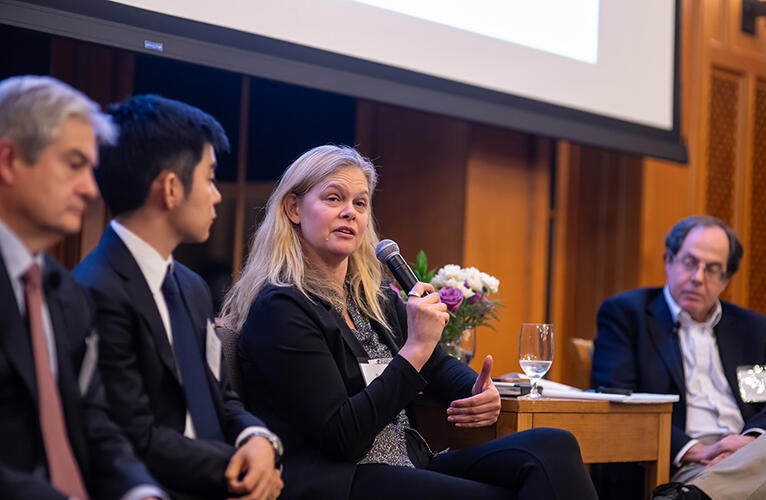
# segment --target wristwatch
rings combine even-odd
[[[275,462],[275,468],[280,469],[282,468],[282,458],[284,451],[283,445],[279,437],[274,433],[264,427],[260,427],[252,430],[248,436],[244,438],[240,444],[240,447],[253,437],[257,436],[262,437],[268,440],[272,446],[274,452]]]

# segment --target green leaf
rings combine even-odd
[[[425,275],[427,271],[427,257],[424,251],[421,249],[418,253],[416,259],[417,266],[422,275],[426,276]]]
[[[432,280],[434,275],[435,275],[436,269],[434,268],[426,273],[424,282],[431,283]]]

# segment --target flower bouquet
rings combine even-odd
[[[462,268],[457,265],[447,265],[437,270],[429,270],[426,253],[421,250],[412,266],[417,279],[425,283],[431,283],[439,294],[442,302],[446,304],[450,318],[442,333],[440,344],[448,353],[469,363],[473,356],[473,351],[467,356],[460,348],[460,341],[464,336],[472,335],[475,340],[475,328],[479,326],[488,326],[492,328],[491,322],[497,321],[497,309],[500,305],[497,300],[488,298],[490,294],[498,293],[499,279],[472,267]],[[407,300],[406,292],[400,292],[403,300]]]

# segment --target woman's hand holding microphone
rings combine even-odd
[[[417,282],[408,295],[407,314],[408,337],[405,344],[398,353],[407,360],[419,372],[428,360],[441,337],[442,332],[449,320],[449,316],[446,305],[442,303],[433,286],[427,283]]]

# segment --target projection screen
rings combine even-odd
[[[687,159],[679,128],[679,1],[655,0],[628,2],[617,0],[471,0],[282,0],[278,1],[204,0],[44,0],[24,2],[1,0],[0,22],[226,69],[552,137],[683,162]]]

